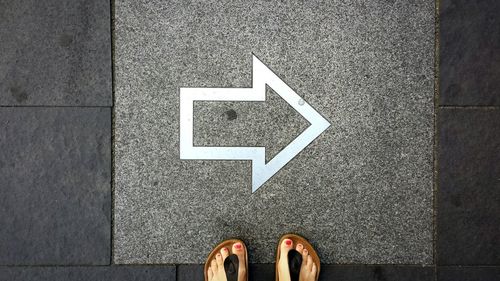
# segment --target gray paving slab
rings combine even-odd
[[[498,14],[500,7],[500,2],[495,0],[476,1],[458,0],[439,0],[440,8],[440,100],[440,105],[500,105],[500,58],[500,18]]]
[[[353,266],[349,265],[327,265],[322,267],[321,271],[322,271],[319,281],[382,281],[380,280],[389,281],[435,281],[434,276],[434,268],[427,266],[405,266],[383,265],[376,266],[370,265],[357,265]]]
[[[70,267],[0,267],[0,281],[23,281],[27,280],[34,281],[45,281],[49,280],[56,281],[84,281],[95,280],[118,281],[176,281],[176,267],[174,266],[86,266]]]
[[[439,193],[437,197],[438,208],[437,213],[437,264],[442,265],[500,265],[500,203],[500,136],[500,108],[469,108],[467,109],[440,109],[439,116]]]
[[[456,267],[438,267],[437,281],[474,281],[478,280],[485,281],[496,281],[500,279],[500,266],[479,267],[481,266],[468,267],[458,266]]]
[[[385,263],[428,264],[432,262],[432,194],[434,2],[316,1],[173,1],[169,2],[120,0],[115,3],[116,46],[115,187],[114,261],[118,263],[202,263],[213,246],[223,239],[236,236],[245,240],[250,250],[250,262],[273,262],[276,241],[286,232],[298,232],[311,240],[325,263]],[[252,87],[252,52],[327,119],[332,125],[255,193],[251,193],[251,165],[249,161],[179,160],[179,87]],[[194,140],[197,145],[264,145],[269,148],[268,159],[295,138],[308,124],[271,92],[267,104],[244,102],[195,102]]]
[[[44,1],[30,0],[8,1],[1,0],[0,5],[0,79],[0,105],[57,105],[72,106],[76,105],[101,106],[108,106],[112,104],[111,74],[110,0],[50,0]]]
[[[61,108],[0,107],[0,265],[31,265],[110,264],[111,222],[111,113],[109,108]]]

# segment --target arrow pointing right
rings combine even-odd
[[[298,95],[271,70],[266,66],[254,55],[253,60],[253,83],[252,88],[180,88],[180,159],[218,160],[252,160],[252,193],[257,190],[325,130],[329,127],[330,123]],[[266,164],[265,159],[265,147],[193,147],[193,107],[194,101],[265,101],[267,84],[282,98],[309,122],[311,125]]]

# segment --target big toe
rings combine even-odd
[[[289,281],[291,280],[289,267],[288,260],[288,254],[293,248],[293,241],[287,238],[282,240],[279,246],[280,250],[280,254],[278,264],[278,272],[279,280],[282,281]]]
[[[240,262],[245,260],[246,255],[245,257],[246,250],[244,244],[240,242],[237,242],[233,244],[232,248],[232,252],[236,255],[237,255]]]
[[[245,245],[241,242],[237,242],[233,244],[232,249],[233,254],[235,254],[238,258],[239,263],[238,274],[239,277],[238,280],[246,280],[246,271],[247,273],[246,264],[246,249]]]
[[[290,239],[285,239],[281,242],[280,249],[280,261],[283,260],[288,260],[288,255],[289,251],[293,249],[293,241]]]

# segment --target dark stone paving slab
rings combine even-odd
[[[111,113],[109,108],[21,108],[5,107],[0,110],[0,264],[16,265],[33,264],[110,264],[111,175],[110,150]]]
[[[441,109],[439,115],[439,176],[438,213],[438,238],[437,245],[438,263],[442,265],[496,265],[500,264],[500,132],[500,109]]]
[[[409,266],[393,266],[389,265],[373,266],[356,265],[350,266],[326,266],[322,267],[322,272],[319,281],[396,281],[434,281],[434,267]]]
[[[187,281],[204,280],[203,265],[199,264],[192,264],[188,265],[178,265],[177,268],[177,272],[178,280],[176,281]]]
[[[86,266],[78,267],[70,267],[0,267],[0,281],[65,281],[89,281],[93,280],[118,281],[176,281],[176,270],[175,266],[98,266],[90,267]]]
[[[322,265],[322,270],[319,281],[434,281],[434,267],[407,266],[396,266],[384,265],[380,266],[346,265]],[[251,264],[249,279],[257,281],[270,281],[275,279],[275,264]],[[203,280],[203,265],[180,265],[178,268],[178,281],[190,281]]]
[[[500,1],[494,0],[475,1],[459,0],[440,0],[440,85],[441,89],[440,100],[440,105],[500,105],[500,56],[500,18],[498,14],[500,10]]]
[[[0,105],[81,105],[104,106],[112,104],[111,73],[110,10],[110,0],[49,0],[45,1],[29,0],[0,1]]]
[[[500,267],[438,267],[438,276],[437,281],[496,281],[500,280]]]
[[[249,264],[249,281],[259,281],[274,280],[275,276],[274,264]],[[179,265],[177,268],[177,274],[178,278],[177,281],[191,281],[204,280],[204,274],[203,270],[204,266],[197,264],[193,264],[189,265]]]
[[[116,263],[200,263],[216,243],[228,237],[240,237],[248,243],[251,263],[272,263],[276,242],[286,232],[299,232],[313,241],[325,263],[416,264],[432,264],[433,125],[434,29],[435,1],[228,1],[145,1],[125,0],[116,2],[115,64],[116,70],[115,216],[114,257]],[[249,161],[213,161],[179,160],[179,87],[250,87],[252,82],[252,52],[333,125],[300,153],[255,193],[251,194],[251,167]],[[247,102],[217,104],[211,102],[196,104],[194,141],[200,145],[264,145],[273,154],[296,137],[307,124],[287,105],[260,106]],[[281,100],[270,98],[269,103]]]
[[[254,281],[265,280],[275,280],[275,265],[273,264],[250,264],[249,266],[250,270],[249,275],[250,279]]]

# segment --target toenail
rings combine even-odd
[[[236,249],[241,249],[242,247],[242,245],[238,243],[239,244],[236,244],[234,245]]]
[[[285,244],[289,246],[292,244],[292,241],[288,239],[286,241],[285,239]]]
[[[217,253],[217,257],[220,257],[222,255],[218,254]]]
[[[223,248],[223,251],[226,252],[229,250],[227,248]]]

